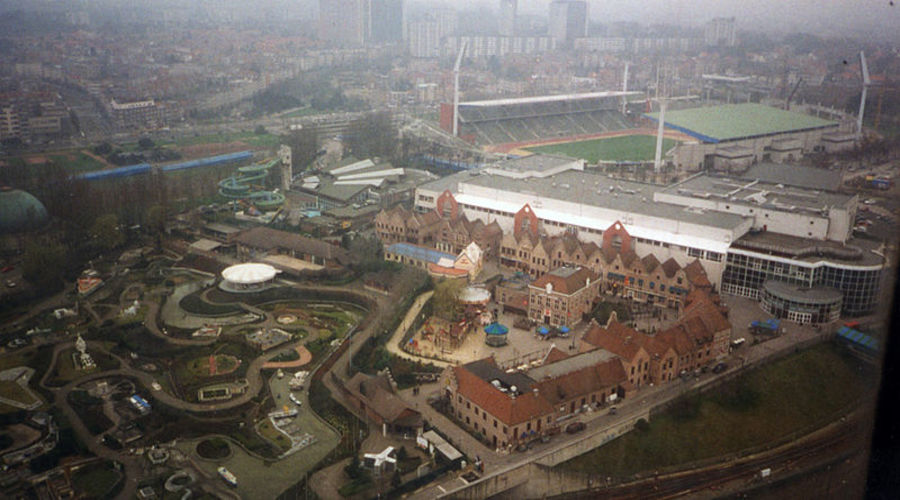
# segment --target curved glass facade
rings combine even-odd
[[[730,251],[727,256],[726,265],[723,275],[721,289],[724,293],[760,299],[763,285],[768,279],[808,288],[823,286],[839,290],[843,296],[841,315],[858,316],[872,313],[878,304],[879,288],[883,270],[883,266],[856,267],[834,262],[811,263],[762,255],[750,255]]]
[[[838,320],[841,314],[843,299],[842,293],[836,289],[827,287],[803,288],[771,280],[765,282],[761,290],[760,301],[762,308],[772,316],[803,324],[829,323]]]

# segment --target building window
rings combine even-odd
[[[467,401],[466,404],[466,408],[469,409],[471,408],[470,402]]]
[[[496,428],[498,427],[498,424],[496,419],[494,419],[493,422],[493,427]]]

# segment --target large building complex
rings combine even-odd
[[[875,309],[884,259],[872,242],[852,239],[852,227],[857,211],[858,197],[835,192],[820,169],[796,166],[774,166],[752,169],[742,177],[700,173],[674,185],[663,186],[627,181],[585,171],[581,161],[551,155],[538,155],[505,161],[474,171],[462,172],[418,187],[415,204],[419,212],[441,211],[454,204],[467,219],[501,226],[504,236],[499,258],[519,259],[528,248],[520,238],[526,233],[532,249],[540,234],[559,238],[576,237],[582,243],[600,248],[591,257],[579,256],[585,264],[598,264],[608,279],[621,278],[623,287],[640,281],[647,290],[652,280],[656,292],[664,277],[681,281],[667,283],[661,298],[683,297],[693,288],[709,286],[722,292],[758,298],[765,281],[779,281],[808,287],[823,286],[842,293],[842,314],[863,315]],[[812,299],[802,294],[792,297],[789,289],[769,287],[772,293],[780,295],[782,304],[797,304],[783,309],[784,316],[804,323],[822,318],[800,305]],[[543,255],[528,254],[531,263],[543,258],[544,272],[566,262],[554,262],[555,252],[562,256],[562,248]],[[697,260],[703,272],[688,272]],[[516,247],[506,241],[510,234],[517,237]],[[605,251],[611,258],[603,261]]]
[[[554,0],[550,3],[549,10],[549,30],[550,36],[559,42],[571,46],[575,39],[587,36],[588,16],[588,3],[583,0]]]
[[[640,92],[607,91],[600,92],[463,102],[459,103],[458,129],[461,138],[480,144],[494,144],[530,141],[552,137],[566,137],[632,128],[631,124],[621,112],[622,100],[629,96],[641,96]],[[454,117],[453,104],[441,104],[440,126],[447,131],[452,131]]]
[[[509,37],[514,36],[516,31],[517,0],[500,0],[499,14],[498,19],[498,33],[500,36]]]
[[[726,18],[721,17],[710,20],[705,27],[705,42],[707,46],[733,47],[736,43],[735,26],[735,17]]]
[[[853,146],[852,136],[839,131],[840,123],[796,112],[792,112],[754,103],[744,103],[685,109],[667,112],[664,117],[666,127],[679,131],[698,140],[684,143],[675,148],[674,161],[678,168],[693,171],[711,169],[727,171],[740,171],[758,162],[772,161],[779,162],[796,160],[813,151],[833,151]],[[649,113],[644,116],[658,123],[658,113]]]

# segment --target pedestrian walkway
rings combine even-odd
[[[414,406],[432,426],[437,428],[450,439],[453,445],[459,447],[462,452],[471,458],[480,457],[486,461],[498,456],[494,451],[479,441],[448,418],[428,404],[428,398],[438,396],[439,384],[421,385],[418,394],[414,394],[412,388],[400,391],[400,395],[405,401]]]

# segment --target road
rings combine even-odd
[[[784,334],[776,338],[741,348],[728,359],[729,368],[721,375],[706,373],[689,379],[670,382],[664,385],[645,387],[617,403],[618,413],[613,417],[603,410],[582,415],[578,418],[588,424],[586,431],[576,435],[559,434],[549,443],[536,443],[533,448],[525,452],[513,452],[507,455],[497,453],[476,440],[469,434],[430,406],[427,401],[431,397],[438,397],[439,388],[434,384],[423,386],[418,395],[414,396],[411,389],[401,393],[404,399],[414,405],[423,415],[456,443],[466,455],[471,457],[480,456],[485,464],[484,476],[498,475],[527,463],[535,461],[573,442],[595,434],[606,433],[646,411],[713,382],[721,376],[727,376],[748,368],[768,358],[788,352],[800,344],[805,344],[825,338],[829,333],[789,323]],[[464,482],[454,475],[431,484],[413,494],[408,498],[423,499],[436,498],[464,486]],[[747,299],[729,297],[729,304],[735,316],[732,321],[735,325],[735,335],[741,330],[745,316],[760,315],[758,307]]]

